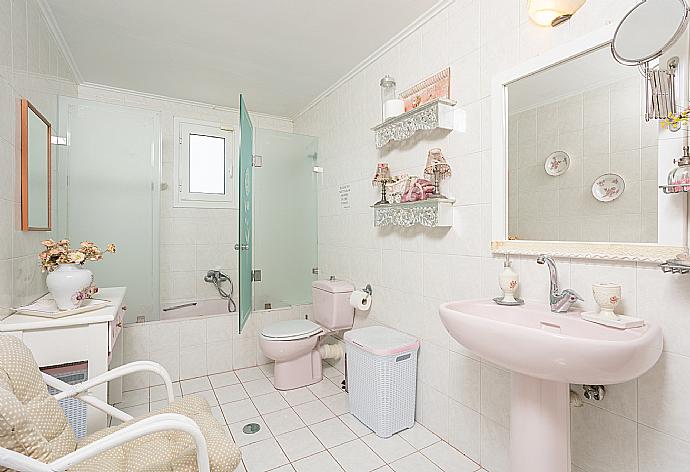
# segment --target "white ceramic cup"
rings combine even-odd
[[[600,283],[598,284],[593,284],[592,289],[593,296],[600,309],[599,314],[601,317],[611,319],[618,319],[618,316],[614,312],[615,308],[621,303],[621,284],[605,283]]]

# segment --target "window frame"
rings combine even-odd
[[[238,140],[235,126],[222,124],[218,122],[214,122],[174,117],[174,166],[173,170],[174,194],[173,206],[177,208],[236,208],[236,190],[234,185],[234,177],[236,173],[236,157],[238,150]],[[190,192],[189,187],[190,182],[189,167],[190,158],[189,151],[189,135],[200,135],[225,139],[225,192],[221,194]]]

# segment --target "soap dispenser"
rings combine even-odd
[[[500,287],[503,292],[503,297],[496,299],[497,303],[509,305],[522,304],[522,300],[514,298],[519,286],[519,277],[512,267],[512,264],[508,254],[506,257],[503,270],[499,276],[499,283]]]

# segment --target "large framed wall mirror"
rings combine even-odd
[[[663,262],[687,251],[687,195],[667,195],[659,190],[676,159],[682,157],[685,128],[672,131],[651,116],[647,72],[664,68],[671,62],[674,68],[677,104],[687,103],[688,51],[687,33],[646,68],[622,65],[612,54],[612,40],[617,30],[613,27],[607,28],[538,58],[496,78],[493,85],[493,194],[492,249],[494,253],[525,254],[547,253],[564,257]]]
[[[21,100],[21,224],[23,231],[48,231],[52,230],[51,185],[51,140],[52,128],[50,122],[26,99]]]

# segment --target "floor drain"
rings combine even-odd
[[[253,423],[249,423],[243,427],[243,432],[246,434],[253,434],[257,433],[260,429],[261,428],[259,424]]]

